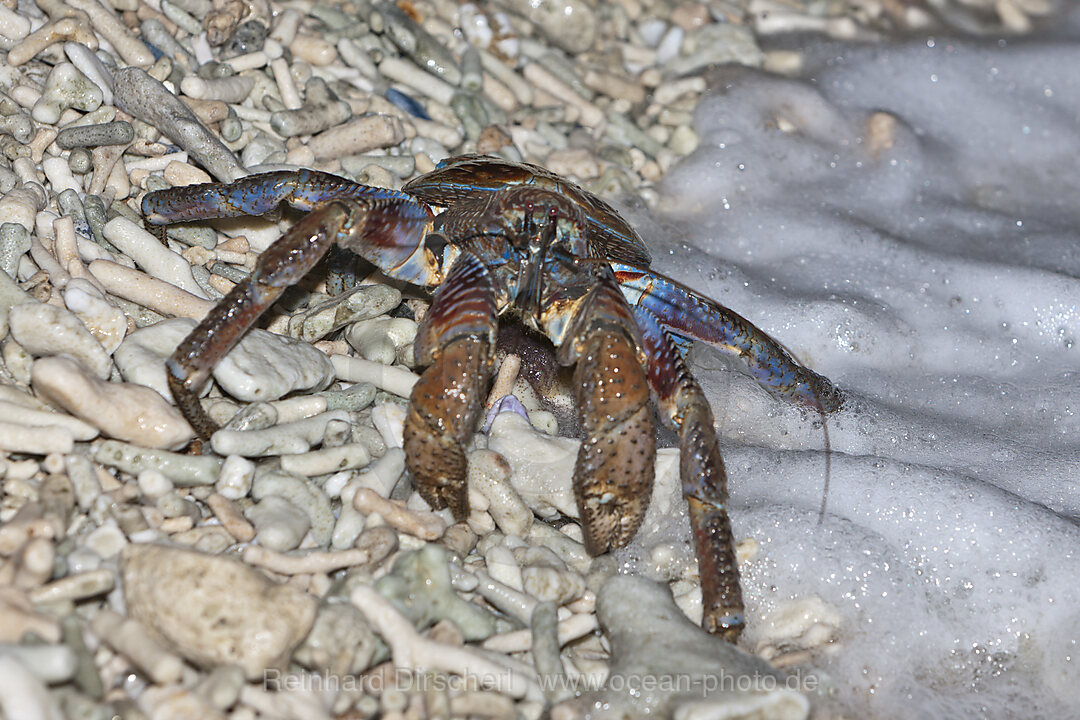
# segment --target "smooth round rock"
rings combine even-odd
[[[333,368],[328,358],[309,344],[256,328],[245,334],[236,347],[214,367],[213,376],[225,392],[237,399],[247,401],[273,401],[295,391],[319,390],[329,385],[333,378]],[[179,344],[196,326],[195,320],[175,318],[132,332],[114,353],[117,365],[126,380],[155,388],[164,398],[172,398],[166,382],[165,363]]]
[[[233,351],[228,354],[215,368],[214,377],[224,391],[233,397],[245,401],[274,401],[294,391],[320,390],[328,386],[334,377],[333,367],[328,357],[307,343],[256,328],[248,332]]]
[[[517,0],[508,3],[509,7],[537,25],[545,37],[555,45],[569,53],[576,54],[584,52],[591,48],[596,38],[597,23],[595,13],[589,5],[582,0]]]
[[[265,669],[284,669],[294,648],[306,637],[314,622],[318,603],[315,598],[290,585],[275,583],[259,572],[233,559],[165,546],[144,544],[128,546],[122,554],[124,592],[129,614],[161,635],[175,651],[200,666],[239,665],[249,680],[262,679]]]
[[[616,575],[603,584],[597,598],[597,614],[611,645],[610,672],[603,689],[563,702],[552,709],[552,716],[568,720],[591,717],[590,708],[604,707],[607,714],[627,720],[644,720],[655,717],[704,718],[754,717],[775,720],[803,720],[809,715],[809,699],[786,684],[786,676],[761,659],[703,631],[688,620],[677,607],[668,588],[641,577]],[[673,678],[679,682],[649,682],[656,679]],[[717,678],[730,678],[732,682],[719,682]]]
[[[11,309],[8,319],[12,336],[27,352],[36,357],[66,354],[76,358],[98,378],[107,379],[113,364],[104,348],[74,313],[64,308],[43,303],[33,302],[17,305]]]
[[[66,357],[47,357],[35,361],[31,369],[31,383],[39,397],[96,427],[105,435],[144,447],[179,449],[194,437],[194,432],[184,417],[153,390],[143,386],[120,382],[107,382],[90,374],[81,363]]]

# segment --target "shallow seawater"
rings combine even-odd
[[[749,647],[765,641],[777,612],[799,608],[834,642],[813,648],[805,664],[823,680],[821,709],[855,717],[1058,717],[1072,714],[1080,701],[1080,284],[1080,50],[1075,44],[934,40],[852,49],[833,45],[811,53],[805,82],[746,72],[719,74],[696,115],[702,145],[665,179],[660,214],[637,219],[655,253],[655,266],[748,317],[849,394],[846,407],[827,421],[833,454],[827,512],[818,525],[825,475],[821,418],[771,399],[731,363],[710,352],[694,352],[695,373],[711,398],[725,445],[736,535],[760,544],[745,570]]]

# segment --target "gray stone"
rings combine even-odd
[[[466,641],[484,640],[496,631],[495,618],[489,613],[459,597],[452,587],[449,569],[449,552],[441,546],[429,544],[420,550],[401,554],[395,562],[391,573],[379,579],[375,586],[377,591],[389,600],[422,631],[441,620],[450,620],[461,630]]]
[[[614,718],[621,720],[644,720],[648,718],[677,718],[681,720],[752,718],[759,720],[803,720],[809,715],[809,700],[797,690],[788,688],[788,678],[763,660],[701,630],[681,613],[667,588],[641,577],[618,575],[605,582],[597,597],[597,614],[611,646],[611,668],[604,689],[568,700],[552,708],[551,720]]]
[[[290,585],[275,583],[259,572],[235,560],[182,549],[150,544],[134,544],[126,547],[122,556],[124,592],[129,615],[158,633],[175,651],[202,667],[237,663],[250,681],[260,679],[266,669],[284,669],[293,649],[306,637],[314,622],[317,608],[316,599]]]

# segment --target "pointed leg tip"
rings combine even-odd
[[[702,618],[702,627],[709,633],[717,636],[730,643],[735,644],[745,627],[745,619],[741,609],[718,607],[720,608],[707,608]]]
[[[587,553],[591,557],[596,557],[606,553],[612,546],[610,530],[601,530],[595,527],[591,527],[586,523],[582,523],[584,545]]]
[[[441,510],[449,508],[456,522],[465,522],[469,514],[467,487],[464,483],[454,483],[449,478],[441,477],[421,479],[414,473],[414,485],[423,500],[434,510]]]

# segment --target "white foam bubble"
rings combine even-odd
[[[701,145],[666,181],[662,217],[637,219],[656,255],[655,266],[745,315],[851,394],[847,407],[828,421],[834,457],[825,524],[816,524],[825,470],[819,417],[783,406],[707,352],[694,352],[695,373],[711,398],[725,444],[736,536],[756,538],[760,548],[744,575],[751,647],[767,635],[764,619],[788,601],[818,597],[841,617],[832,653],[817,647],[809,661],[835,689],[833,701],[851,717],[1033,717],[1072,713],[1080,700],[1080,464],[1078,450],[1080,298],[1080,73],[1080,52],[1074,44],[973,44],[937,38],[935,42],[851,50],[833,46],[808,60],[813,83],[743,73],[727,76],[697,113]],[[873,144],[867,119],[882,110],[897,119],[890,142]]]

